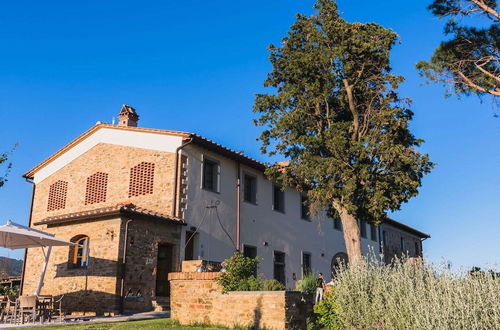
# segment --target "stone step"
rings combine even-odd
[[[152,300],[152,302],[153,310],[158,312],[165,311],[170,311],[170,298],[168,297],[157,297]]]

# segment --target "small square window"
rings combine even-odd
[[[338,218],[334,218],[333,221],[334,225],[334,229],[342,231],[342,227],[341,220]]]
[[[254,175],[244,174],[244,201],[251,203],[256,204],[257,200],[256,196],[257,190],[257,179]]]
[[[281,190],[281,186],[277,185],[273,185],[273,210],[285,213],[285,193]]]
[[[254,246],[244,245],[243,249],[243,253],[244,257],[248,258],[252,258],[252,259],[257,257],[257,248]]]
[[[215,192],[219,192],[219,187],[220,167],[219,163],[213,160],[204,157],[203,162],[202,184],[202,188],[208,190]]]
[[[301,217],[303,220],[307,220],[310,221],[310,211],[308,199],[307,195],[303,194],[301,194]]]

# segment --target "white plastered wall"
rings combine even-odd
[[[263,274],[265,278],[273,278],[273,259],[274,251],[285,252],[285,275],[288,288],[295,288],[294,272],[297,280],[302,279],[302,252],[310,253],[313,271],[320,272],[329,280],[332,257],[339,252],[346,252],[342,232],[333,228],[333,220],[329,218],[314,218],[310,221],[301,220],[300,194],[292,189],[285,190],[285,213],[272,210],[272,183],[264,178],[263,173],[254,169],[241,165],[241,249],[246,245],[255,246],[261,260],[258,273]],[[208,209],[207,206],[218,204],[217,208],[223,226],[236,242],[236,196],[237,162],[196,146],[191,145],[184,148],[183,152],[188,158],[188,172],[187,207],[184,218],[189,225],[183,230],[188,230],[192,226],[197,227],[199,233],[198,258],[221,261],[231,256],[234,250],[232,243],[219,224],[214,209]],[[201,189],[202,162],[204,155],[220,162],[220,191],[217,193]],[[246,172],[257,177],[257,205],[243,201],[243,174]],[[370,246],[378,254],[378,242],[362,238],[363,253],[367,254]],[[367,236],[370,237],[370,230],[367,224]]]

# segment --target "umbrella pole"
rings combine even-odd
[[[48,263],[51,252],[52,246],[48,246],[47,253],[43,250],[43,246],[42,248],[42,252],[43,252],[45,257],[45,261],[42,268],[42,273],[41,273],[38,286],[35,292],[35,294],[37,297],[40,293],[42,287]]]

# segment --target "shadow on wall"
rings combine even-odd
[[[56,277],[66,277],[89,276],[116,277],[119,275],[119,263],[116,261],[106,259],[90,257],[87,267],[76,268],[72,266],[67,262],[58,264],[56,266]]]
[[[257,304],[254,310],[254,316],[252,328],[253,329],[258,330],[256,329],[261,329],[261,325],[262,309],[262,296],[260,296],[257,301]]]
[[[69,314],[73,313],[85,315],[102,315],[108,313],[118,313],[119,301],[120,300],[118,295],[92,290],[81,290],[79,291],[65,293],[62,302],[62,307],[64,312]]]

